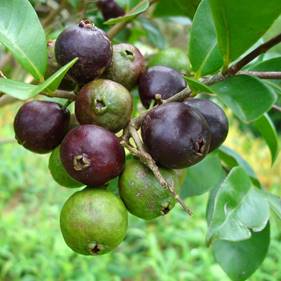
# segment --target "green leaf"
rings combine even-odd
[[[145,18],[140,18],[139,20],[142,25],[142,26],[146,32],[146,35],[150,43],[157,47],[157,48],[162,49],[166,46],[166,43],[165,38],[156,24],[155,24],[151,21]]]
[[[200,2],[200,0],[172,0],[174,1],[168,0],[162,0],[158,2],[154,15],[157,17],[161,17],[166,16],[164,17],[179,16],[184,16],[192,18]]]
[[[44,91],[48,92],[52,92],[56,90],[60,84],[63,78],[66,74],[68,70],[72,67],[77,60],[77,57],[70,62],[66,65],[61,68],[41,84],[37,85],[28,84],[23,82],[16,81],[8,79],[3,79],[5,78],[0,79],[0,91],[6,94],[21,100],[26,100],[35,96]]]
[[[214,93],[214,91],[208,86],[204,84],[199,81],[189,77],[185,77],[183,78],[187,81],[190,88],[193,92],[204,93]]]
[[[208,0],[203,0],[200,4],[197,10],[193,20],[192,28],[190,33],[189,48],[189,56],[193,71],[196,73],[196,77],[199,77],[216,72],[223,64],[223,59],[218,47],[215,27],[213,21],[211,12]]]
[[[280,220],[281,218],[281,198],[275,195],[268,192],[265,192],[266,195],[272,211],[279,217]]]
[[[249,70],[258,71],[281,71],[281,57],[276,57],[278,58],[274,58],[255,64],[250,66],[249,69]],[[281,84],[280,80],[265,80],[264,83],[265,83],[273,89],[276,94],[281,95]]]
[[[208,231],[207,239],[208,243],[217,240],[239,241],[251,238],[251,230],[257,232],[258,232],[264,229],[269,219],[269,205],[262,191],[254,187],[250,179],[244,170],[240,166],[232,169],[229,174],[223,182],[217,193],[215,198],[213,211]]]
[[[274,92],[266,85],[259,79],[251,76],[243,75],[237,75],[229,78],[210,87],[218,94],[218,98],[227,106],[231,108],[231,109],[238,118],[244,122],[250,122],[254,121],[260,117],[266,112],[271,109],[277,98]]]
[[[142,0],[138,5],[133,8],[131,12],[129,12],[123,16],[115,18],[110,19],[105,22],[104,23],[104,24],[111,25],[119,23],[126,22],[131,20],[140,14],[146,11],[149,7],[149,1],[147,0]]]
[[[264,0],[248,0],[246,4],[244,0],[227,0],[223,1],[219,0],[209,0],[216,28],[219,45],[224,57],[225,66],[236,59],[251,47],[255,43],[256,43],[269,28],[281,12],[280,0],[269,0],[265,2]]]
[[[253,233],[250,239],[243,241],[237,242],[221,241],[223,240],[216,241],[213,245],[212,250],[216,261],[233,281],[243,281],[248,279],[259,267],[265,258],[267,254],[270,242],[270,224],[268,223],[265,229],[260,232]]]
[[[0,11],[1,15],[0,20],[0,42],[8,48],[16,59],[22,66],[26,70],[36,79],[42,81],[44,80],[44,75],[47,65],[47,45],[44,31],[34,9],[28,0],[1,0],[0,7]]]
[[[181,190],[181,195],[183,198],[200,195],[212,189],[221,183],[225,176],[225,173],[221,165],[218,157],[214,154],[210,154],[204,159],[199,163],[187,169],[187,176],[185,177],[185,181]]]
[[[255,121],[254,124],[255,127],[260,133],[263,137],[267,144],[270,150],[272,159],[272,164],[274,163],[278,155],[279,150],[278,137],[275,127],[272,121],[268,115],[269,114],[264,114],[264,115]]]

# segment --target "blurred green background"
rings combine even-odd
[[[164,217],[150,222],[145,222],[130,215],[128,235],[126,239],[114,253],[103,256],[95,257],[79,256],[71,251],[64,243],[59,227],[59,212],[64,202],[73,191],[59,186],[53,181],[48,171],[48,156],[35,155],[25,150],[15,143],[0,145],[0,269],[0,281],[7,281],[60,281],[125,280],[123,281],[140,280],[179,281],[184,280],[193,281],[219,281],[230,280],[215,262],[210,249],[205,245],[205,236],[207,228],[204,216],[207,200],[207,195],[187,199],[187,204],[192,208],[194,215],[190,218],[177,206],[171,213]],[[262,140],[253,138],[250,132],[240,132],[235,120],[231,119],[231,130],[226,144],[240,152],[253,166],[265,187],[276,194],[281,195],[280,183],[281,156],[273,167],[270,166],[270,155]],[[272,219],[272,240],[267,257],[260,269],[249,279],[252,281],[276,281],[281,280],[281,234],[280,221]],[[0,139],[13,138],[12,124],[14,115],[19,105],[12,105],[0,110]]]

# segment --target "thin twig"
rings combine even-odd
[[[252,71],[239,71],[238,74],[249,75],[257,77],[263,79],[281,79],[281,72],[268,72]]]
[[[16,139],[14,138],[10,138],[6,139],[0,139],[0,145],[9,144],[17,142],[16,141]]]
[[[276,105],[273,105],[272,108],[273,109],[279,112],[281,112],[281,107]]]
[[[227,70],[226,70],[225,74],[228,74],[233,75],[237,73],[239,71],[245,66],[262,54],[267,52],[270,49],[281,42],[281,33],[276,36],[268,41],[262,44],[255,49],[236,63]]]

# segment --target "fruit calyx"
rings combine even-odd
[[[85,20],[81,20],[79,24],[79,27],[84,28],[93,28],[94,26],[94,25],[90,20],[86,19]]]
[[[165,203],[167,204],[163,204],[162,207],[161,211],[160,211],[163,216],[169,213],[172,208],[173,207],[169,204],[171,203]]]
[[[198,138],[194,143],[194,145],[193,143],[195,153],[199,156],[203,156],[206,146],[206,140],[202,137],[200,138]]]
[[[121,55],[126,58],[127,58],[131,61],[134,61],[135,57],[133,52],[129,50],[124,50],[122,53],[121,51]]]
[[[89,248],[91,255],[96,255],[100,253],[100,252],[104,250],[104,246],[101,244],[95,243],[91,243],[90,245],[89,243]]]
[[[107,107],[106,103],[103,98],[98,98],[98,97],[94,99],[93,105],[93,109],[96,114],[100,114],[104,113],[107,109]]]
[[[83,153],[79,155],[77,155],[75,156],[73,162],[73,166],[76,171],[80,171],[84,170],[90,166],[91,164],[91,162],[87,155],[88,154]]]

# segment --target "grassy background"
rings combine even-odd
[[[193,218],[188,218],[178,206],[168,216],[149,222],[145,222],[130,215],[128,235],[126,239],[114,253],[98,257],[87,257],[76,255],[65,245],[59,229],[59,212],[65,200],[73,191],[60,187],[53,182],[47,168],[48,156],[40,156],[32,154],[15,144],[0,145],[0,281],[54,281],[63,281],[126,280],[195,281],[223,281],[229,279],[214,261],[210,250],[205,246],[206,223],[204,218],[207,199],[207,195],[186,200],[194,213]],[[269,153],[263,142],[258,139],[254,139],[246,133],[241,134],[234,122],[226,144],[237,149],[254,167],[265,187],[272,190],[275,194],[281,195],[280,182],[281,160],[280,156],[275,166],[271,169]],[[281,236],[280,223],[277,219],[272,221],[272,240],[268,256],[259,270],[251,277],[250,281],[274,281],[281,280]],[[0,119],[0,138],[13,137],[12,126],[12,121],[17,105],[1,110]]]

